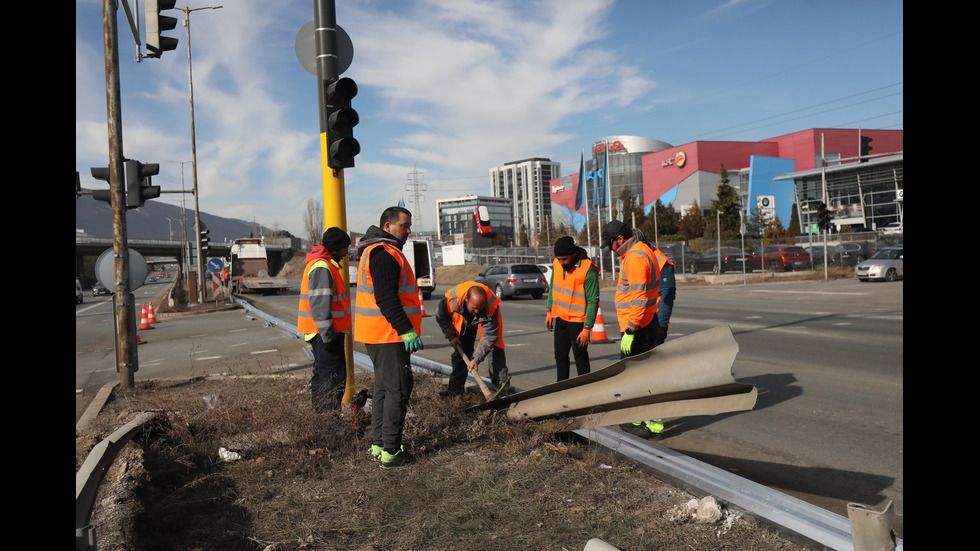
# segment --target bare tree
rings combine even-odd
[[[318,199],[310,198],[307,203],[307,209],[303,216],[304,226],[308,240],[312,247],[320,243],[324,230],[324,213],[323,208]]]

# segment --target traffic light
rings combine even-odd
[[[351,108],[351,99],[357,95],[357,86],[353,80],[345,77],[326,82],[324,92],[327,126],[327,163],[333,170],[354,167],[354,158],[360,151],[360,145],[353,136],[353,127],[359,123],[359,117],[356,111]]]
[[[831,224],[831,214],[827,207],[825,203],[820,203],[817,210],[817,217],[818,225],[819,229],[825,231],[829,231]]]
[[[178,39],[161,35],[162,31],[174,30],[178,18],[165,15],[161,15],[160,11],[173,9],[177,0],[145,0],[144,4],[147,57],[160,58],[163,52],[173,50],[177,47]]]
[[[105,181],[108,185],[110,182],[110,171],[108,166],[104,167],[91,167],[91,173],[94,178]],[[98,201],[102,201],[111,204],[111,190],[93,190],[92,194],[94,199]]]
[[[867,162],[866,158],[870,153],[872,149],[871,143],[873,139],[869,136],[861,136],[860,141],[860,162]]]
[[[151,176],[159,174],[159,164],[154,163],[150,164],[145,164],[135,160],[126,160],[127,208],[135,208],[142,207],[146,200],[159,197],[160,193],[160,186],[155,186],[151,185]]]
[[[210,236],[209,238],[210,231],[209,229],[205,229],[200,232],[200,242],[202,254],[207,253],[210,249]]]

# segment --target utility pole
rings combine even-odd
[[[183,23],[186,29],[189,90],[192,159],[192,178],[194,202],[195,230],[195,248],[197,259],[197,303],[203,303],[206,287],[206,281],[204,275],[204,264],[201,245],[202,228],[200,219],[198,178],[196,148],[196,135],[194,113],[194,107],[190,31],[190,12],[205,9],[218,9],[223,6],[210,6],[191,9],[187,7],[177,9],[184,12],[185,16]]]
[[[120,82],[119,78],[118,33],[116,7],[116,0],[103,0],[103,22],[105,61],[110,189],[110,200],[113,222],[113,243],[115,290],[114,303],[118,328],[117,335],[117,369],[120,375],[120,388],[129,389],[134,385],[134,372],[139,368],[135,342],[136,337],[134,304],[129,285],[129,256],[127,236],[126,197],[124,181],[123,161]]]
[[[413,217],[413,221],[417,221],[418,225],[418,232],[421,232],[423,228],[422,221],[422,217],[421,200],[425,198],[420,192],[427,191],[427,185],[421,182],[419,178],[424,177],[423,173],[417,170],[417,166],[413,165],[413,171],[409,173],[408,178],[410,183],[406,185],[406,191],[413,191],[412,202],[414,206]]]

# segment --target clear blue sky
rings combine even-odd
[[[466,194],[490,195],[489,168],[537,155],[561,162],[563,175],[577,172],[581,149],[604,135],[637,135],[679,145],[698,140],[754,141],[813,127],[903,129],[903,2],[890,1],[786,0],[674,1],[636,0],[336,0],[337,23],[352,37],[354,60],[344,75],[357,81],[359,92],[353,103],[362,121],[354,130],[362,148],[354,168],[346,170],[348,229],[362,232],[377,221],[380,211],[403,198],[415,214],[415,229],[434,230],[436,199]],[[316,79],[296,60],[295,36],[313,17],[313,0],[233,0],[220,9],[191,11],[191,41],[200,205],[204,212],[257,222],[305,237],[302,218],[309,198],[322,200]],[[154,182],[172,191],[191,186],[190,118],[186,32],[181,24],[168,34],[181,40],[176,50],[136,63],[136,47],[124,11],[118,17],[124,155],[162,166]],[[85,188],[105,188],[88,170],[108,163],[104,60],[100,0],[77,0],[76,10],[76,165]],[[427,189],[419,213],[411,202],[409,175],[416,166]],[[177,204],[180,194],[163,194],[159,200]],[[220,3],[177,4],[195,9]]]

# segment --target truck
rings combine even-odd
[[[233,293],[251,293],[272,294],[290,289],[287,279],[270,276],[264,238],[260,237],[254,238],[245,238],[235,239],[231,247],[231,268],[230,272],[231,280],[230,285]]]
[[[416,283],[425,300],[429,299],[436,288],[436,275],[431,242],[427,240],[417,240],[411,239],[403,246],[402,251],[413,268],[416,279]],[[357,260],[351,260],[349,264],[349,283],[352,288],[356,287],[358,264]]]

